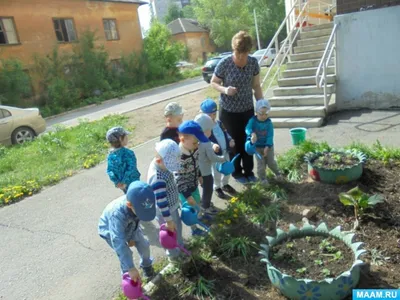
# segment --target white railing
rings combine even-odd
[[[328,85],[327,78],[328,68],[333,54],[336,47],[335,35],[337,28],[338,24],[335,24],[333,28],[327,44],[319,65],[317,70],[315,78],[317,87],[319,88],[323,87],[324,93],[324,105],[326,110],[328,110],[329,102],[331,97],[330,96],[328,100],[327,89],[327,83]]]

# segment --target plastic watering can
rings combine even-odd
[[[140,280],[136,281],[136,282],[131,279],[129,275],[129,273],[124,273],[123,275],[121,287],[124,294],[128,299],[139,299],[141,298],[145,300],[150,300],[150,298],[149,298],[143,294],[142,287]]]
[[[218,163],[217,162],[216,167],[218,171],[219,172],[224,175],[228,175],[232,174],[235,170],[234,163],[236,159],[241,155],[239,154],[238,154],[231,160],[233,161],[229,161],[222,163]]]
[[[178,244],[177,239],[177,235],[175,231],[173,232],[169,231],[166,227],[166,224],[163,224],[160,226],[159,241],[163,248],[168,249],[173,249],[178,248],[183,252],[188,255],[191,255],[191,253],[183,247]]]
[[[210,228],[199,220],[198,217],[199,210],[198,206],[197,208],[191,206],[187,203],[185,203],[182,208],[181,219],[184,224],[188,226],[197,225],[201,226],[202,227],[208,232],[210,231]]]
[[[262,156],[256,151],[256,147],[254,143],[253,145],[249,139],[245,144],[245,150],[247,154],[252,155],[257,155],[255,156],[259,159],[262,159]]]

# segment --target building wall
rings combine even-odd
[[[400,29],[400,6],[396,6],[336,16],[335,21],[338,25],[336,45],[337,49],[337,90],[336,101],[339,109],[360,107],[373,108],[386,108],[394,106],[400,106],[400,77],[399,73],[400,67],[400,40],[396,37]]]
[[[369,6],[374,6],[374,8],[380,8],[385,6],[396,5],[400,5],[400,0],[337,0],[337,12],[338,14],[342,14],[356,12],[360,11],[361,8],[365,8]]]
[[[58,43],[53,25],[53,18],[73,18],[78,40],[83,32],[88,29],[97,31],[98,40],[97,43],[104,44],[105,48],[109,54],[111,59],[115,59],[120,58],[121,53],[128,53],[134,51],[140,51],[142,48],[142,38],[138,15],[138,4],[115,3],[79,0],[0,0],[0,16],[5,17],[14,17],[15,24],[20,43],[19,45],[0,45],[0,58],[6,58],[15,57],[21,59],[28,68],[33,62],[33,55],[36,53],[42,55],[47,55],[55,45],[59,45],[61,51],[72,51],[73,43]],[[107,41],[105,37],[103,22],[103,18],[116,19],[120,39],[113,41]]]
[[[196,62],[200,59],[203,59],[208,53],[216,51],[216,47],[209,37],[208,32],[188,32],[184,33],[173,35],[173,40],[179,41],[185,44],[189,48],[190,54],[190,62]]]

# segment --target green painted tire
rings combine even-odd
[[[367,251],[358,248],[364,243],[359,242],[355,243],[352,242],[354,234],[350,233],[341,232],[340,225],[332,230],[328,229],[325,223],[321,223],[317,228],[309,223],[305,223],[302,228],[298,228],[291,223],[289,233],[277,228],[277,236],[273,237],[267,236],[268,245],[262,244],[261,247],[265,250],[258,252],[265,257],[260,260],[266,263],[268,276],[272,284],[284,295],[290,299],[295,300],[341,300],[348,296],[357,285],[360,277],[360,266],[364,262],[358,258]],[[289,275],[283,273],[272,265],[269,259],[269,249],[278,244],[283,243],[290,238],[304,238],[308,236],[317,236],[332,237],[340,240],[344,242],[354,254],[354,262],[351,268],[347,271],[335,278],[329,278],[321,281],[317,281],[310,279],[297,279]]]

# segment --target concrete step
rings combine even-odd
[[[276,96],[284,96],[305,95],[323,95],[324,91],[323,92],[323,88],[319,88],[315,85],[313,86],[303,86],[283,87],[279,87],[274,89],[273,91],[273,95]],[[331,94],[335,92],[335,86],[336,85],[330,84],[328,85],[327,86],[327,93]]]
[[[287,63],[287,69],[290,70],[295,70],[307,68],[317,68],[319,65],[321,60],[319,59],[309,59],[311,60],[307,60],[290,62]],[[334,64],[334,60],[333,57],[328,65],[331,66]]]
[[[323,57],[324,51],[316,51],[312,52],[308,52],[299,54],[296,54],[290,55],[290,60],[293,61],[301,61],[315,59],[319,59]]]
[[[278,80],[278,83],[279,87],[303,86],[308,86],[316,84],[315,75],[313,76],[309,76],[290,78],[283,78]],[[330,84],[334,84],[336,81],[336,76],[334,75],[328,75],[327,78],[327,83]]]
[[[276,96],[269,98],[269,101],[272,107],[295,106],[324,106],[324,96],[322,95],[307,95],[305,96]]]
[[[327,43],[323,43],[319,44],[315,44],[304,46],[298,46],[294,47],[294,53],[297,54],[310,52],[317,51],[324,51],[327,45]]]
[[[330,36],[332,29],[329,28],[329,29],[316,30],[307,32],[301,32],[300,34],[300,38],[303,39],[315,38],[325,36]]]
[[[270,112],[269,114],[271,118],[288,118],[301,117],[305,118],[318,117],[324,117],[326,116],[326,112],[324,106],[283,106],[281,107],[272,107]]]
[[[328,29],[333,29],[334,23],[332,22],[328,23],[322,24],[319,25],[315,25],[306,27],[303,27],[303,32],[308,32],[317,30]]]
[[[301,77],[308,76],[315,76],[315,75],[317,71],[317,67],[313,68],[311,68],[295,69],[286,70],[282,73],[282,77],[285,78]],[[335,70],[335,67],[333,66],[329,67],[328,68],[328,75],[330,74],[334,74]]]
[[[318,117],[320,118],[271,118],[272,122],[273,122],[274,128],[293,128],[297,127],[312,128],[316,128],[321,126],[323,122],[324,118]]]
[[[297,46],[305,46],[319,44],[323,43],[327,43],[329,39],[329,34],[328,36],[324,36],[315,38],[308,38],[299,39],[297,42]]]

